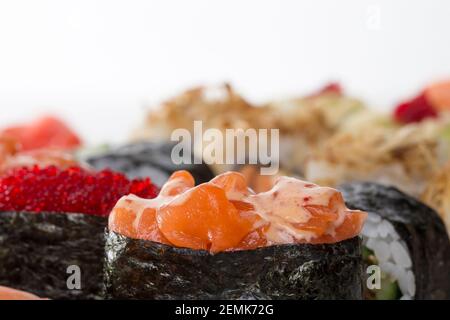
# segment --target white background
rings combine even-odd
[[[39,113],[56,112],[65,118],[88,142],[125,141],[132,128],[141,122],[145,109],[191,85],[217,83],[226,80],[234,84],[240,93],[255,102],[307,92],[330,80],[340,80],[350,93],[365,99],[375,108],[388,110],[399,100],[413,94],[430,81],[450,76],[450,0],[316,0],[312,1],[208,0],[115,1],[111,0],[86,1],[0,0],[0,126],[33,118]]]

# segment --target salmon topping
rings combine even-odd
[[[3,286],[0,286],[0,300],[44,300],[46,299],[42,299],[35,295],[30,293]]]
[[[150,240],[175,246],[200,250],[208,250],[213,253],[234,250],[249,250],[270,245],[294,243],[332,243],[351,238],[359,234],[366,217],[366,213],[346,208],[341,193],[334,189],[322,187],[293,178],[280,177],[269,191],[256,193],[249,189],[245,177],[238,172],[228,172],[218,176],[209,182],[196,186],[190,173],[186,171],[178,171],[173,174],[162,188],[160,194],[155,199],[143,199],[133,195],[121,197],[109,217],[109,229],[130,238]]]

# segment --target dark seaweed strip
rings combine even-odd
[[[358,209],[377,214],[391,222],[400,236],[407,244],[411,255],[416,282],[416,299],[450,299],[450,242],[443,222],[435,211],[417,200],[401,192],[395,188],[367,182],[345,184],[341,186],[347,206],[352,209]]]
[[[108,232],[106,242],[107,260],[105,264],[105,280],[107,297],[117,299],[362,299],[360,239],[358,237],[335,244],[319,245],[304,244],[273,246],[247,251],[223,252],[213,255],[206,251],[172,247],[163,244],[142,240],[130,239],[113,232]]]
[[[39,296],[54,299],[97,299],[101,297],[103,286],[104,235],[107,218],[82,214],[42,213],[37,214],[33,213],[0,212],[0,284],[34,293]],[[66,280],[71,275],[66,273],[69,265],[78,265],[81,270],[81,290],[67,290]]]
[[[125,173],[129,178],[146,177],[151,177],[154,182],[160,186],[164,183],[173,172],[179,170],[188,170],[194,177],[198,185],[199,184],[210,180],[215,176],[206,163],[196,164],[182,164],[178,165],[174,164],[171,158],[171,154],[174,144],[170,142],[162,143],[142,142],[123,146],[100,155],[89,157],[86,161],[96,169],[103,169],[108,168]],[[190,153],[191,159],[193,163],[193,157]]]

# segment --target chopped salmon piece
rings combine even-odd
[[[3,286],[0,286],[0,300],[44,300],[46,299],[42,299],[35,295],[30,293],[14,289]]]
[[[348,210],[344,220],[342,224],[335,229],[335,235],[323,235],[317,238],[313,239],[309,242],[315,244],[326,243],[334,243],[349,239],[357,235],[361,232],[364,222],[367,216],[367,213],[361,211],[355,210]]]
[[[195,181],[192,175],[188,171],[184,170],[180,170],[175,172],[170,176],[168,180],[162,188],[160,194],[163,196],[174,196],[194,187],[195,185]]]
[[[255,230],[250,233],[238,244],[236,249],[239,250],[253,250],[258,248],[267,246],[267,239],[265,235],[265,233],[268,229],[268,225],[266,225]]]
[[[219,175],[211,180],[210,183],[214,184],[222,188],[227,194],[232,196],[241,195],[247,195],[249,192],[247,182],[245,178],[241,173],[235,172],[230,171]]]
[[[130,196],[121,199],[111,214],[109,225],[110,229],[129,237],[160,242],[180,247],[202,250],[208,250],[213,253],[232,250],[249,250],[273,244],[294,243],[335,243],[359,235],[367,213],[347,209],[342,196],[337,190],[321,187],[292,178],[282,177],[270,191],[258,194],[249,191],[245,177],[238,172],[229,172],[218,176],[207,183],[194,187],[194,180],[188,171],[178,171],[172,175],[162,189],[158,198],[148,200]],[[286,231],[292,240],[285,240]]]
[[[216,185],[211,183],[207,183],[198,186],[182,194],[181,197],[161,207],[157,215],[157,219],[160,230],[169,241],[176,246],[207,250],[214,252],[222,251],[236,246],[253,228],[253,224],[251,220],[242,217],[232,203],[228,201],[224,190]]]
[[[109,217],[108,225],[109,229],[121,234],[127,237],[136,239],[138,238],[137,231],[134,226],[134,222],[136,219],[136,212],[130,209],[122,207],[116,207],[112,211]],[[124,200],[127,201],[132,201],[130,200]]]
[[[247,165],[240,168],[240,173],[242,173],[246,180],[250,188],[256,193],[265,192],[269,190],[273,187],[274,181],[276,177],[269,175],[260,175],[260,166],[251,165]]]
[[[156,209],[152,208],[146,208],[138,219],[136,226],[137,238],[141,239],[154,241],[162,243],[169,244],[169,242],[162,233],[159,228],[156,219]]]

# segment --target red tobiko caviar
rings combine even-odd
[[[332,82],[322,88],[319,92],[319,94],[324,94],[333,93],[341,95],[343,91],[343,90],[340,84],[336,82]]]
[[[340,84],[336,82],[331,82],[324,86],[314,93],[308,96],[310,98],[315,98],[325,94],[330,94],[341,95],[343,94],[343,90]]]
[[[402,123],[406,123],[419,122],[427,118],[436,117],[437,113],[428,99],[424,93],[423,93],[409,101],[399,104],[396,108],[394,112],[394,117],[396,121]]]
[[[13,169],[0,177],[0,211],[54,212],[75,213],[80,213],[103,216],[107,216],[120,198],[125,195],[134,194],[143,198],[155,198],[159,190],[148,178],[144,179],[128,180],[123,174],[105,170],[98,172],[93,172],[77,167],[71,167],[67,169],[62,169],[52,166],[41,168],[34,166]]]

